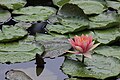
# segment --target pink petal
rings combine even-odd
[[[89,37],[88,35],[89,43],[90,44],[92,42],[93,38],[91,35]]]
[[[76,35],[74,38],[75,43],[78,44],[79,44],[80,40],[79,41],[79,36]]]
[[[70,43],[72,46],[73,47],[75,47],[75,43],[72,39],[68,39]]]
[[[94,43],[94,41],[92,42],[89,44],[88,44],[86,49],[87,51],[91,49],[89,48],[92,48]]]
[[[75,54],[80,54],[80,52],[76,51],[65,51],[67,52]]]
[[[82,53],[83,53],[83,49],[79,46],[75,46],[75,49],[81,52]]]
[[[101,44],[99,43],[95,44],[92,46],[92,49],[91,47],[89,51],[91,51],[99,45]]]
[[[92,57],[90,53],[88,51],[87,53],[83,53],[84,56],[91,59]]]
[[[87,44],[88,46],[87,42],[83,42],[84,49],[83,47],[84,52],[86,52],[87,48]]]
[[[84,37],[86,35],[82,34],[81,37]]]

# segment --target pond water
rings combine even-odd
[[[12,69],[17,70],[23,71],[24,72],[30,77],[34,80],[63,80],[68,77],[63,73],[62,72],[60,69],[60,65],[61,67],[63,60],[64,62],[64,57],[57,57],[59,58],[51,59],[47,58],[44,60],[46,63],[44,67],[45,68],[40,70],[42,71],[38,77],[36,73],[37,72],[39,71],[36,71],[36,67],[35,60],[33,61],[23,63],[9,64],[11,65],[5,64],[0,64],[0,69],[1,67],[0,72],[0,80],[5,80],[5,73],[10,70]]]

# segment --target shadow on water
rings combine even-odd
[[[61,67],[63,60],[64,62],[64,57],[57,57],[59,58],[51,59],[47,58],[44,60],[46,63],[44,67],[42,68],[38,68],[35,64],[35,60],[30,62],[21,63],[11,64],[10,65],[6,64],[0,64],[0,69],[1,67],[0,72],[0,80],[5,80],[5,73],[8,73],[12,68],[12,70],[16,70],[20,72],[23,72],[27,75],[34,80],[63,80],[68,77],[62,73],[60,69],[60,65]]]

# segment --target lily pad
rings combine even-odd
[[[35,58],[36,53],[41,54],[42,54],[44,50],[43,51],[42,45],[39,45],[39,46],[35,44],[29,43],[30,44],[26,43],[19,43],[15,42],[17,43],[1,43],[0,46],[0,62],[3,63],[8,62],[12,63],[19,62],[24,62],[32,60]]]
[[[64,80],[81,80],[83,79],[71,78],[67,78],[67,79]]]
[[[60,6],[62,6],[71,0],[52,0],[54,4],[55,5]]]
[[[68,78],[64,80],[94,80],[92,79],[86,79],[74,78]]]
[[[93,36],[94,40],[96,36],[93,31],[88,30],[84,30],[79,32],[74,33],[70,33],[69,36],[71,38],[72,38],[76,35],[81,36],[82,34],[89,35]]]
[[[44,57],[48,57],[52,58],[60,56],[65,53],[65,51],[71,48],[71,47],[66,37],[64,36],[56,35],[58,36],[44,35],[37,35],[36,40],[37,41],[41,43],[43,46],[44,44],[45,50],[46,54],[45,52]]]
[[[27,31],[26,31],[19,27],[11,26],[4,25],[3,24],[2,31],[0,31],[0,42],[10,42],[15,40],[20,39],[26,35],[27,35]]]
[[[0,23],[3,23],[8,21],[11,17],[11,15],[9,11],[8,10],[4,10],[0,8]]]
[[[55,32],[63,34],[68,33],[74,32],[81,31],[87,28],[88,28],[88,24],[89,22],[87,17],[82,10],[83,9],[80,9],[77,5],[73,4],[68,4],[70,3],[63,5],[59,11],[58,11],[57,15],[59,16],[58,19],[60,24],[51,24],[53,25],[50,24],[45,27],[51,32]],[[70,8],[72,9],[69,9]]]
[[[96,54],[94,54],[93,56],[92,54],[92,59],[90,59],[86,58],[85,60],[85,64],[84,64],[79,61],[77,61],[69,59],[66,58],[62,66],[62,70],[65,74],[75,77],[85,77],[89,78],[89,77],[91,78],[104,79],[108,77],[115,76],[117,76],[120,72],[119,67],[120,69],[120,60],[112,57],[108,57]]]
[[[97,15],[99,16],[90,17],[89,19],[91,20],[90,25],[90,29],[103,29],[116,26],[119,25],[119,17],[117,13],[116,12],[112,12],[108,13],[110,12],[106,12],[104,13]]]
[[[30,23],[20,22],[15,24],[16,27],[20,27],[24,29],[25,30],[32,26],[32,24]]]
[[[24,7],[27,2],[24,0],[0,0],[0,6],[10,9],[18,9]]]
[[[39,21],[43,21],[47,19],[48,19],[49,16],[56,13],[56,10],[54,8],[50,7],[36,6],[34,7],[30,6],[28,7],[22,8],[18,10],[15,10],[11,13],[16,14],[24,14],[19,16],[14,17],[15,20],[28,22]]]
[[[75,4],[69,3],[67,3],[61,7],[58,12],[57,15],[64,17],[76,17],[86,19],[88,19],[86,14],[85,14],[81,8],[80,8]],[[71,8],[71,9],[70,10],[70,8]]]
[[[99,42],[103,44],[108,44],[116,41],[120,36],[120,28],[118,27],[114,27],[116,28],[112,28],[101,30],[95,30],[94,32],[96,36],[95,35],[95,39]]]
[[[101,46],[99,47],[94,50],[96,52],[94,53],[105,55],[103,56],[110,57],[114,57],[119,59],[120,61],[120,47],[118,46]]]
[[[107,1],[108,8],[109,7],[111,7],[118,10],[120,7],[120,2],[114,1]]]
[[[84,9],[82,10],[86,13],[84,14],[100,14],[101,13],[105,10],[105,6],[99,2],[97,1],[91,1],[87,0],[89,1],[85,1],[81,0],[83,1],[79,0],[81,1],[71,1],[70,3],[76,4],[77,5],[82,9]]]

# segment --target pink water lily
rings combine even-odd
[[[77,35],[73,37],[75,38],[71,39],[68,39],[70,43],[72,46],[76,51],[66,51],[68,52],[77,54],[81,54],[86,57],[91,58],[92,58],[90,52],[91,51],[99,45],[101,43],[94,44],[93,37],[91,36],[86,35],[82,34],[81,36],[77,36]]]

